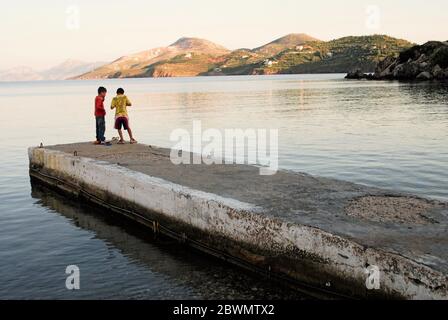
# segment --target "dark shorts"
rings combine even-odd
[[[126,130],[128,130],[129,127],[128,120],[126,117],[120,117],[115,120],[115,129],[119,130],[123,127]]]

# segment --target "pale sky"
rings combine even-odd
[[[305,33],[323,40],[327,40],[350,35],[385,34],[421,43],[431,40],[448,40],[448,0],[322,0],[318,1],[278,0],[107,0],[3,0],[0,11],[0,40],[1,48],[0,70],[23,65],[41,69],[55,65],[69,58],[90,61],[110,61],[124,55],[156,47],[169,45],[182,36],[205,38],[231,49],[243,47],[257,47],[289,33]]]

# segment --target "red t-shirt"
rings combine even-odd
[[[98,117],[102,117],[106,115],[106,112],[104,106],[104,98],[100,96],[97,96],[95,99],[95,116]]]

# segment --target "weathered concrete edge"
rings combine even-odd
[[[322,286],[332,282],[333,278],[345,280],[358,288],[356,292],[362,292],[366,281],[365,267],[371,265],[377,265],[381,272],[381,295],[411,299],[448,299],[447,276],[428,267],[401,256],[373,248],[367,248],[349,240],[312,227],[285,222],[262,214],[262,208],[246,203],[178,185],[156,177],[152,177],[111,163],[76,156],[58,151],[41,148],[29,148],[30,166],[43,169],[53,175],[60,176],[82,185],[88,185],[129,202],[190,226],[212,236],[218,236],[259,249],[264,255],[267,251],[272,256],[288,256],[299,263],[299,259],[313,259],[312,266],[318,264],[319,270],[306,271],[327,275],[311,285]],[[300,281],[310,281],[296,272],[288,272],[287,267],[277,269],[287,275]]]

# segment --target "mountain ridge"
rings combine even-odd
[[[86,62],[74,59],[68,59],[63,62],[50,68],[39,71],[27,66],[18,66],[0,71],[0,81],[30,81],[53,80],[64,80],[95,69],[101,65],[106,64],[105,62]]]
[[[0,81],[41,80],[80,79],[135,78],[146,77],[181,77],[227,75],[257,75],[311,73],[346,73],[352,70],[359,70],[363,72],[372,72],[380,61],[389,56],[396,56],[401,52],[415,45],[408,41],[391,37],[386,35],[348,36],[324,42],[305,33],[291,33],[255,48],[243,48],[232,50],[208,40],[194,37],[182,37],[165,47],[154,48],[121,56],[113,61],[108,63],[101,62],[91,63],[70,59],[58,65],[43,71],[36,71],[27,67],[21,67],[0,71]]]
[[[105,62],[85,62],[80,60],[72,59],[67,59],[67,60],[51,68],[45,70],[40,73],[45,80],[64,80],[78,75],[82,73],[88,72],[94,70],[100,66],[105,64]]]
[[[355,68],[368,72],[374,69],[376,65],[380,60],[389,55],[395,55],[413,45],[411,42],[383,35],[359,36],[349,36],[327,41],[323,41],[304,33],[291,33],[256,48],[250,49],[243,48],[231,51],[220,45],[204,39],[184,37],[180,38],[167,47],[161,47],[122,57],[109,64],[74,78],[75,79],[132,78],[137,77],[173,77],[196,76],[232,75],[280,74],[303,73],[345,73]]]
[[[34,81],[43,80],[43,79],[42,75],[38,73],[38,72],[31,68],[26,66],[17,66],[15,67],[0,71],[0,81]]]
[[[192,37],[183,37],[166,47],[162,47],[151,49],[119,58],[111,63],[88,73],[83,74],[73,79],[90,79],[119,78],[146,77],[152,72],[149,69],[150,66],[157,67],[161,61],[168,61],[182,55],[186,56],[188,60],[195,55],[201,55],[216,56],[225,55],[231,51],[208,40]],[[167,76],[162,69],[151,73],[161,76]],[[201,71],[207,71],[202,68]]]
[[[309,35],[304,33],[292,33],[276,39],[266,44],[256,48],[252,49],[253,52],[264,53],[272,56],[279,53],[286,48],[304,44],[308,42],[317,41],[322,41]]]

